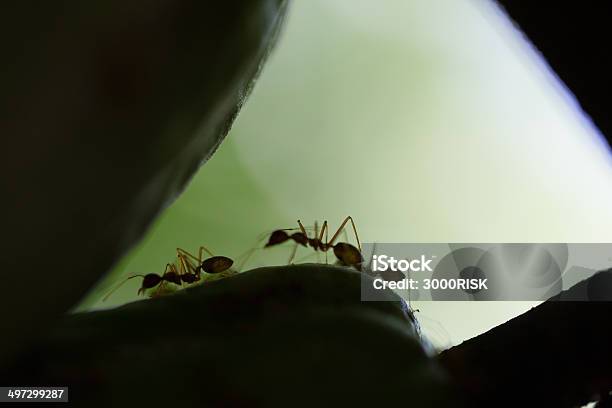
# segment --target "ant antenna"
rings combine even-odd
[[[308,235],[307,234],[306,230],[300,220],[297,220],[297,222],[301,231],[304,235]]]
[[[270,234],[275,231],[266,231],[258,235],[253,246],[241,254],[236,258],[237,264],[235,269],[239,272],[241,272],[254,253],[259,250],[263,249],[260,244],[265,240],[269,238]],[[289,231],[296,230],[296,228],[285,228],[280,231]],[[207,251],[211,257],[213,254]]]
[[[123,285],[127,281],[136,277],[140,277],[144,278],[144,275],[134,275],[129,277],[128,277],[120,283],[113,288],[102,300],[102,302],[105,302],[110,296],[112,294]]]
[[[252,247],[237,257],[236,260],[239,261],[236,267],[237,271],[241,272],[248,261],[255,252],[263,248],[260,248],[261,244],[264,240],[268,238],[271,233],[267,231],[258,235],[254,244]],[[289,228],[284,230],[290,230]]]

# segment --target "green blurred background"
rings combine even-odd
[[[187,190],[160,217],[144,238],[86,298],[77,310],[114,306],[137,299],[138,279],[127,282],[104,303],[101,299],[115,283],[134,273],[162,272],[165,264],[172,261],[176,246],[194,251],[204,244],[217,253],[236,258],[252,247],[262,233],[281,227],[293,227],[298,218],[310,224],[315,220],[330,220],[333,229],[348,214],[355,218],[363,242],[612,242],[612,198],[610,160],[607,146],[575,108],[573,100],[501,12],[484,0],[295,0],[282,38],[224,144],[193,180]],[[520,302],[457,303],[417,302],[424,330],[438,347],[448,347],[480,333],[528,309],[534,303]],[[283,263],[290,254],[290,246],[267,253],[256,252],[249,266]]]

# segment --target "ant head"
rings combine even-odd
[[[352,266],[357,267],[363,262],[363,258],[360,251],[357,248],[350,244],[341,242],[334,245],[333,249],[335,255],[341,263],[348,266]]]
[[[201,265],[201,269],[210,274],[219,273],[225,271],[230,268],[233,264],[233,260],[227,257],[221,256],[214,256],[203,261]]]
[[[173,283],[177,285],[181,285],[181,278],[178,273],[171,271],[170,272],[166,272],[162,278],[167,281]]]
[[[142,285],[138,292],[139,295],[145,291],[147,289],[148,289],[152,288],[156,286],[162,281],[162,277],[157,274],[153,273],[144,276],[143,279]]]
[[[309,241],[308,237],[303,233],[301,232],[297,232],[293,234],[292,234],[290,238],[297,243],[303,245],[303,246],[307,246],[307,244]]]
[[[180,275],[181,280],[186,283],[189,284],[193,283],[198,280],[199,280],[197,275],[192,273],[186,273],[188,274],[184,274]]]
[[[264,247],[268,247],[280,244],[288,240],[289,238],[288,234],[283,230],[276,230],[271,234],[267,243]]]

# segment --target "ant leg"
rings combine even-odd
[[[170,266],[171,272],[172,272],[176,273],[179,277],[186,274],[191,273],[191,269],[189,269],[187,265],[187,261],[184,259],[184,255],[181,254],[177,255],[178,259],[179,259],[178,264],[178,269],[176,264],[167,264]]]
[[[343,229],[343,230],[342,234],[345,241],[346,242],[348,242],[348,234],[346,230],[347,229]]]
[[[203,261],[203,253],[206,252],[210,257],[214,256],[214,255],[209,249],[204,246],[200,246],[197,257],[189,252],[181,248],[177,248],[177,254],[182,255],[187,258],[189,258],[199,264]]]
[[[157,289],[153,295],[150,297],[158,297],[165,282],[163,279],[159,284]]]
[[[144,275],[135,275],[128,277],[121,282],[116,286],[108,293],[104,297],[101,302],[105,302],[110,296],[112,294],[118,289],[127,281],[136,277],[140,277],[144,278]]]
[[[157,290],[154,293],[151,297],[155,297],[159,296],[160,293],[162,288],[165,283],[165,280],[162,279],[158,286]],[[172,269],[172,264],[168,263],[165,268],[165,270],[162,276],[162,278],[163,278],[170,268],[171,271]]]
[[[327,228],[327,221],[325,221],[325,225],[326,229],[325,233],[326,249],[325,254],[326,252],[326,264],[328,264],[328,253],[329,249],[328,240],[328,232],[329,228]]]
[[[177,254],[178,262],[178,268],[177,270],[177,266],[173,264],[172,269],[172,271],[177,273],[180,275],[184,274],[186,273],[186,269],[185,264],[183,258],[183,256],[179,254]]]
[[[180,275],[186,274],[188,270],[186,262],[188,262],[184,259],[184,255],[177,253],[178,263],[177,261],[178,267],[178,271],[176,266],[173,267],[173,270],[177,272]]]
[[[199,264],[200,264],[202,260],[201,257],[199,258],[187,251],[181,248],[178,248],[176,249],[178,257],[183,256],[187,261],[187,257],[188,258],[194,261]]]
[[[314,226],[314,236],[315,240],[319,237],[318,228],[318,224],[316,220],[315,219]],[[319,245],[315,244],[314,246],[314,250],[316,254],[317,259],[317,263],[320,263],[319,250]]]
[[[261,250],[261,243],[265,240],[269,238],[273,231],[265,232],[261,234],[257,237],[255,242],[253,246],[242,254],[236,259],[240,261],[238,264],[237,270],[242,271],[247,262],[250,258],[257,250]]]
[[[179,276],[180,274],[177,270],[176,265],[169,263],[167,263],[163,274],[162,279],[157,288],[157,289],[151,297],[155,297],[159,296],[166,281],[163,277],[168,273],[171,272],[177,273]],[[182,286],[182,284],[179,279],[179,283],[173,282],[172,283]]]
[[[177,248],[177,253],[183,264],[186,271],[190,273],[198,273],[194,271],[201,265],[204,259],[203,254],[205,252],[212,257],[214,254],[207,248],[202,245],[199,249],[197,257],[189,252],[181,248]],[[195,262],[195,267],[192,262]]]
[[[328,248],[327,244],[328,236],[327,231],[328,233],[328,224],[327,220],[325,220],[322,226],[321,232],[320,233],[318,237],[317,237],[319,242],[322,243],[323,236],[325,233],[325,245],[323,246],[325,254],[325,263],[328,264]]]
[[[176,266],[177,265],[173,265],[173,270],[179,275],[179,279],[181,282],[181,287],[184,283],[187,285],[194,282],[183,280],[182,275],[198,275],[193,267],[193,266],[184,259],[186,257],[183,255],[177,255],[178,259],[179,259],[178,264],[178,270]]]
[[[200,263],[204,260],[202,254],[203,256],[203,252],[205,252],[211,257],[215,256],[209,249],[204,246],[200,246],[199,251],[199,257]]]
[[[167,263],[163,274],[162,273],[162,277],[166,275],[168,273],[175,273],[178,275],[182,274],[181,273],[177,268],[175,264],[171,263]]]
[[[328,223],[329,222],[325,221],[324,222],[321,229],[320,233],[317,238],[318,238],[318,240],[322,242],[323,236],[325,232],[327,232],[328,227]],[[316,227],[315,226],[315,231],[316,231]],[[315,233],[316,236],[316,232]]]
[[[196,257],[196,256],[181,248],[177,248],[177,256],[179,259],[181,266],[185,273],[190,273],[194,272],[197,267],[202,263],[202,260]],[[195,262],[195,267],[194,265]]]
[[[302,233],[306,236],[307,236],[307,234],[306,230],[300,220],[297,221],[300,229]]]
[[[329,245],[333,245],[339,234],[343,229],[348,221],[350,221],[353,229],[358,246],[359,251],[361,252],[362,250],[356,227],[353,220],[351,216],[347,216],[333,236],[329,243]]]
[[[236,268],[238,272],[242,271],[245,265],[255,251],[260,248],[254,247],[248,250],[243,254],[238,257],[237,260],[241,260],[240,261]]]
[[[297,243],[294,243],[293,249],[289,259],[287,263],[290,264],[292,264],[292,262],[296,254],[297,249],[298,245]]]
[[[188,260],[186,255],[182,254],[179,254],[178,257],[180,261],[180,268],[181,274],[188,275],[190,274],[195,276],[195,280],[200,280],[201,270],[197,267],[201,265],[199,261],[195,267],[192,262]]]

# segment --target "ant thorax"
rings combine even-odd
[[[308,238],[308,243],[315,251],[319,250],[321,251],[325,251],[329,250],[330,246],[317,238]]]

